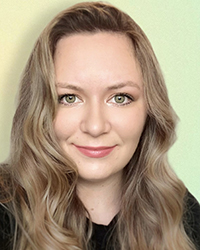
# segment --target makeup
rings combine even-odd
[[[95,158],[100,158],[104,157],[108,155],[112,152],[115,147],[116,146],[108,147],[104,147],[106,146],[100,147],[94,147],[82,146],[74,145],[81,153],[88,157]]]

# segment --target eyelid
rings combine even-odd
[[[75,94],[69,93],[65,93],[67,94],[58,95],[58,103],[61,104],[68,106],[76,105],[78,103],[82,102],[81,98]],[[62,101],[63,98],[67,96],[74,96],[78,99],[80,100],[75,102],[70,103]]]
[[[118,106],[123,106],[128,105],[134,101],[135,100],[133,96],[129,94],[124,92],[119,92],[121,93],[116,93],[110,98],[109,98],[108,102],[110,103],[113,98],[117,96],[123,96],[129,99],[129,101],[124,103],[111,102],[115,105]]]

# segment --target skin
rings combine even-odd
[[[123,169],[127,164],[136,150],[139,140],[145,124],[147,114],[143,90],[142,76],[138,65],[135,60],[131,40],[124,35],[106,32],[100,32],[96,33],[85,33],[77,34],[65,37],[58,41],[54,58],[56,78],[56,86],[59,99],[58,108],[54,123],[54,129],[59,143],[64,152],[73,159],[77,166],[79,174],[79,179],[77,187],[77,191],[79,196],[88,210],[94,222],[104,224],[108,224],[115,214],[119,211],[120,201],[120,194]],[[92,147],[89,151],[89,155],[81,151],[82,147]]]

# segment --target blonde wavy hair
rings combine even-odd
[[[115,230],[112,237],[112,249],[157,250],[193,250],[194,246],[186,235],[183,225],[184,199],[186,192],[186,188],[169,166],[167,159],[167,152],[175,140],[175,128],[177,117],[169,102],[166,88],[160,67],[149,41],[139,26],[126,14],[111,5],[100,2],[88,2],[75,5],[60,13],[54,18],[44,30],[37,41],[24,71],[19,92],[18,106],[14,117],[11,138],[11,150],[8,162],[1,166],[1,183],[4,187],[4,193],[1,199],[14,216],[16,221],[14,243],[13,249],[25,250],[55,250],[90,249],[89,243],[92,233],[92,223],[87,221],[88,213],[76,193],[76,186],[78,175],[76,166],[71,160],[67,158],[58,145],[53,128],[53,123],[58,102],[58,98],[55,87],[54,57],[57,41],[64,36],[84,32],[111,32],[123,34],[131,39],[133,44],[135,57],[141,69],[148,112],[146,124],[136,151],[124,171],[124,180],[122,193],[121,210],[118,216]]]

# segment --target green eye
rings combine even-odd
[[[77,95],[73,94],[66,94],[58,96],[58,102],[61,104],[68,106],[78,104],[82,102],[82,101]]]
[[[115,105],[120,106],[124,106],[132,103],[134,100],[133,96],[129,94],[125,93],[116,93],[109,101],[109,103],[113,103]]]
[[[114,98],[115,102],[118,103],[123,103],[125,100],[126,96],[122,95],[116,95]]]
[[[68,103],[73,103],[77,100],[76,99],[75,95],[66,95],[64,98],[64,100]]]

